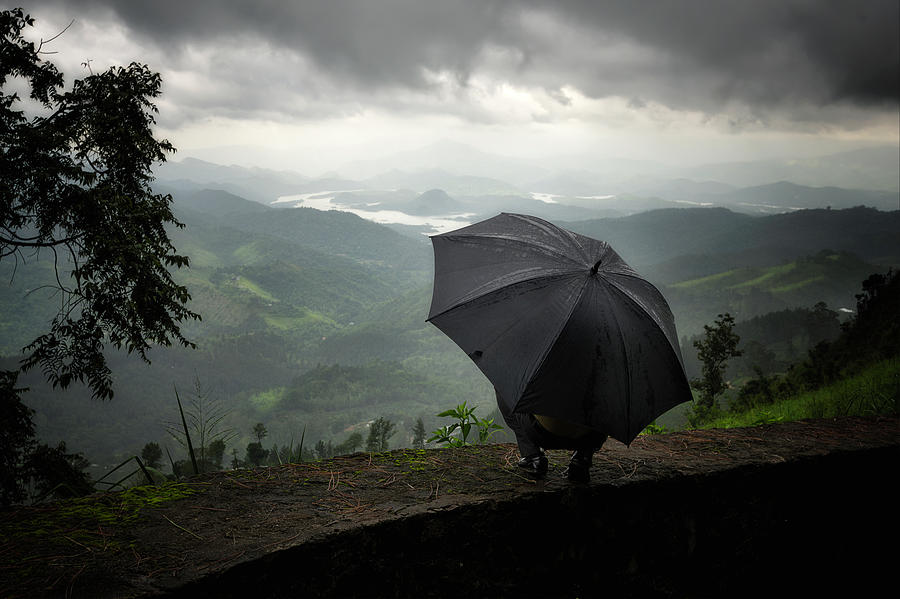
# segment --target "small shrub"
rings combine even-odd
[[[478,436],[478,443],[486,443],[492,434],[498,430],[502,429],[501,425],[495,423],[493,418],[485,419],[480,419],[473,414],[477,407],[469,408],[465,401],[456,408],[439,413],[438,417],[455,417],[457,421],[432,432],[432,436],[427,442],[444,443],[451,447],[460,447],[471,445],[468,439],[473,427],[477,428]]]

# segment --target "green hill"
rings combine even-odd
[[[668,282],[677,282],[727,270],[724,265],[747,267],[768,265],[816,253],[826,248],[854,253],[864,260],[887,266],[900,262],[900,211],[884,212],[869,208],[855,208],[844,210],[803,210],[789,213],[757,217],[738,214],[722,208],[682,208],[653,211],[616,219],[599,219],[564,224],[567,228],[608,242],[628,262],[640,272],[653,273]]]
[[[870,264],[849,253],[824,250],[816,254],[773,266],[733,269],[664,286],[661,290],[675,313],[680,335],[692,335],[702,331],[702,326],[710,322],[715,314],[728,312],[744,320],[767,313],[797,307],[811,307],[820,301],[835,309],[844,308],[851,309],[855,304],[854,296],[860,284],[869,274],[883,270],[881,266]]]
[[[431,259],[427,239],[416,240],[347,212],[333,211],[324,212],[310,208],[285,208],[252,214],[226,215],[221,222],[233,228],[249,234],[271,237],[292,243],[327,255],[347,258],[363,265],[388,273],[405,282],[417,281],[420,285],[430,275]]]
[[[203,189],[193,193],[176,193],[176,209],[188,209],[207,214],[224,215],[235,213],[247,214],[263,212],[272,209],[265,205],[250,201],[236,195],[223,190]]]
[[[900,278],[894,270],[884,274],[874,273],[861,283],[862,291],[857,297],[857,315],[840,327],[840,331],[814,346],[804,359],[796,360],[785,370],[776,374],[760,370],[755,378],[744,381],[737,392],[730,393],[727,404],[730,412],[708,424],[719,427],[742,426],[762,421],[771,422],[815,417],[819,418],[852,415],[868,417],[887,414],[897,414],[900,409],[900,316]],[[825,312],[817,309],[820,316]]]
[[[851,253],[824,250],[813,256],[778,265],[761,268],[738,268],[700,278],[680,282],[667,286],[671,289],[705,294],[723,291],[739,293],[759,290],[778,295],[787,295],[801,292],[806,293],[810,287],[816,287],[813,293],[829,295],[839,294],[846,295],[848,286],[857,281],[860,273],[869,272],[875,267],[860,260]]]
[[[191,267],[174,274],[192,292],[192,308],[204,315],[201,322],[186,324],[185,331],[199,349],[154,348],[149,367],[132,356],[109,353],[117,390],[113,402],[97,403],[80,387],[61,393],[43,383],[39,372],[29,373],[20,383],[32,388],[25,401],[36,410],[40,438],[53,444],[62,439],[97,463],[106,464],[135,453],[148,441],[167,442],[162,423],[175,417],[173,386],[186,393],[199,378],[232,412],[227,423],[241,433],[234,445],[242,454],[252,423],[264,421],[271,431],[267,442],[286,444],[307,425],[308,439],[344,440],[347,428],[383,415],[404,424],[421,415],[430,427],[435,413],[465,399],[485,416],[494,408],[490,386],[474,365],[452,342],[425,321],[430,301],[432,257],[427,239],[405,236],[347,213],[264,207],[217,190],[176,198],[177,215],[187,226],[170,232],[176,248],[191,257]],[[742,321],[770,311],[812,306],[823,300],[831,307],[852,306],[859,285],[869,274],[886,270],[874,259],[900,256],[898,214],[863,210],[808,211],[789,215],[751,217],[717,209],[660,210],[625,218],[572,222],[569,227],[607,240],[636,268],[657,283],[673,307],[680,336],[696,334],[720,312],[729,311]],[[53,280],[49,262],[17,266],[4,259],[0,273],[11,285],[0,287],[0,352],[14,365],[14,353],[33,338],[54,311],[53,299],[33,290]],[[334,389],[312,399],[311,393],[331,381]]]
[[[607,242],[630,264],[640,271],[647,267],[680,255],[714,253],[728,253],[732,248],[722,247],[717,242],[721,234],[739,230],[749,225],[755,218],[720,208],[699,209],[681,208],[672,208],[640,213],[626,217],[589,220],[563,224],[566,228]]]
[[[732,190],[723,193],[706,195],[701,197],[722,204],[732,205],[737,208],[750,206],[765,207],[769,206],[795,209],[814,209],[825,205],[835,209],[844,209],[859,206],[867,206],[881,210],[896,210],[898,206],[898,193],[894,191],[881,191],[846,189],[832,186],[824,187],[810,187],[796,184],[786,181],[780,181],[775,183]]]

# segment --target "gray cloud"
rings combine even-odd
[[[897,103],[900,98],[900,22],[899,3],[893,0],[846,2],[839,0],[768,0],[711,2],[704,0],[621,2],[604,2],[600,9],[595,2],[562,0],[553,10],[561,17],[601,31],[617,31],[636,41],[672,56],[671,71],[658,75],[674,88],[680,81],[691,82],[693,74],[706,74],[718,81],[718,86],[710,91],[722,98],[736,97],[752,103],[771,103],[800,100],[821,104],[843,101],[866,104]]]
[[[389,102],[397,90],[420,98],[434,89],[433,73],[449,75],[461,89],[478,71],[517,84],[543,88],[550,97],[560,98],[559,89],[569,84],[591,97],[619,96],[632,99],[633,108],[652,101],[673,108],[716,113],[735,103],[760,114],[774,112],[789,120],[808,120],[812,107],[827,107],[829,119],[858,118],[863,108],[896,109],[900,100],[899,3],[895,0],[844,1],[840,0],[619,1],[561,0],[553,2],[498,0],[330,0],[326,2],[175,0],[68,0],[52,9],[79,19],[118,19],[140,45],[155,45],[174,65],[185,62],[189,47],[221,48],[226,59],[243,46],[264,44],[305,64],[298,75],[294,60],[266,64],[253,73],[228,68],[224,60],[210,61],[211,77],[254,83],[257,90],[229,100],[235,109],[265,101],[258,89],[282,90],[290,83],[314,98],[334,97],[336,109],[345,110],[356,101]],[[40,19],[42,7],[54,4],[42,2],[31,11]]]

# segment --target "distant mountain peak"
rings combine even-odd
[[[417,199],[431,201],[450,200],[450,197],[444,190],[435,188],[436,189],[430,189],[419,195]]]
[[[454,199],[441,189],[431,189],[418,196],[407,205],[406,211],[411,214],[424,215],[448,215],[458,213],[467,212],[466,208],[459,202]]]

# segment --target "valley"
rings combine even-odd
[[[42,383],[39,371],[23,376],[40,438],[51,444],[64,439],[71,450],[85,453],[97,473],[137,453],[151,440],[180,455],[183,451],[164,430],[177,416],[175,392],[189,398],[197,387],[228,410],[222,426],[235,431],[225,456],[236,450],[242,456],[257,421],[267,426],[266,448],[304,441],[307,449],[322,439],[336,446],[380,416],[396,424],[390,447],[410,446],[414,422],[421,417],[428,432],[441,425],[436,413],[466,399],[484,417],[495,411],[492,388],[465,355],[425,320],[431,296],[432,256],[427,235],[504,211],[528,212],[580,233],[608,241],[628,263],[659,287],[673,309],[689,376],[696,376],[698,366],[689,341],[720,313],[729,312],[740,322],[825,304],[836,321],[852,314],[860,284],[869,274],[900,265],[900,215],[895,192],[830,191],[823,197],[828,206],[797,209],[780,200],[778,185],[765,202],[779,210],[759,210],[735,200],[764,192],[721,185],[690,204],[673,191],[668,198],[594,194],[598,197],[513,192],[515,185],[505,184],[506,195],[484,193],[498,180],[442,174],[447,189],[374,189],[350,180],[302,180],[206,164],[199,166],[219,177],[217,182],[159,177],[158,188],[173,195],[176,216],[187,226],[170,231],[175,247],[191,257],[191,267],[174,272],[177,281],[190,289],[192,309],[204,317],[183,327],[198,349],[154,348],[149,366],[133,356],[109,353],[117,394],[111,402],[92,401],[84,387],[61,392]],[[9,365],[52,313],[52,298],[41,296],[41,280],[52,275],[51,264],[44,259],[13,277],[13,266],[3,262],[1,275],[12,283],[0,289],[0,352]],[[782,368],[788,355],[802,358],[811,343],[809,334],[798,329],[793,340],[745,338],[779,354],[773,365]],[[376,223],[387,211],[405,216],[392,222]],[[435,181],[420,173],[419,188]],[[394,172],[394,184],[411,181]]]

